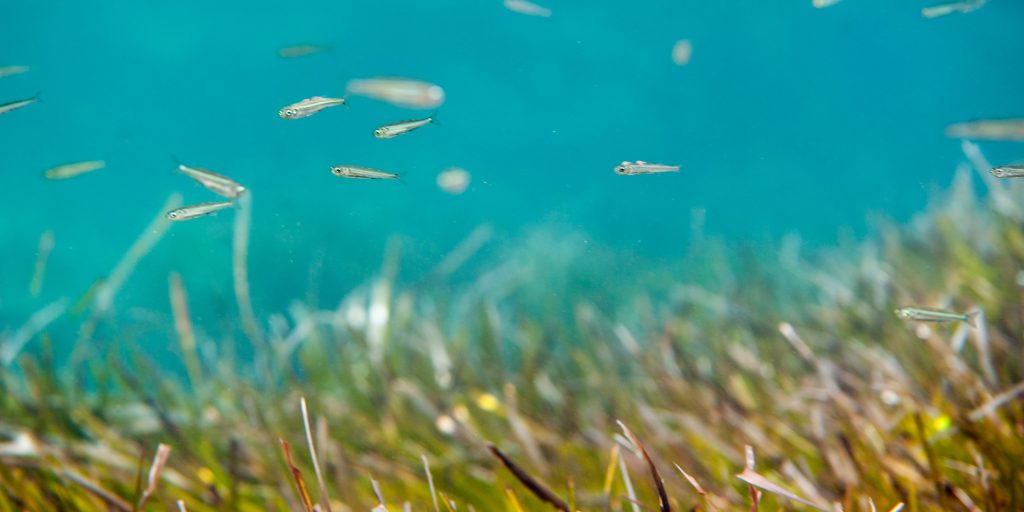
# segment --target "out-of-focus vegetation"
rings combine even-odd
[[[950,193],[905,227],[878,221],[874,237],[808,258],[792,236],[770,251],[742,250],[697,237],[686,261],[650,268],[631,268],[616,254],[599,254],[573,235],[540,233],[526,240],[467,286],[446,285],[444,273],[409,288],[394,284],[398,258],[386,256],[381,272],[331,310],[296,301],[289,312],[248,327],[248,341],[218,342],[193,325],[182,278],[170,276],[168,308],[176,322],[166,328],[186,371],[173,371],[127,340],[102,347],[83,333],[84,355],[59,364],[43,328],[0,374],[0,510],[385,510],[721,510],[801,508],[787,493],[826,510],[1024,510],[1024,364],[1023,351],[1024,190],[1019,183],[998,182],[982,173],[987,191],[971,190],[972,173],[962,168]],[[901,323],[891,312],[901,304],[982,310],[978,325]],[[160,442],[170,448],[165,465],[152,464]],[[323,486],[317,482],[308,443],[315,445]],[[302,396],[308,401],[308,439],[300,408]],[[663,482],[667,501],[660,504],[656,481]],[[282,441],[290,445],[291,470]]]

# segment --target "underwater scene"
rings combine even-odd
[[[868,0],[571,2],[567,0],[203,2],[89,2],[8,0],[0,25],[0,510],[11,511],[624,511],[1024,511],[1024,2],[1017,0]]]

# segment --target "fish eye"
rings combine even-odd
[[[294,110],[290,109],[289,109],[285,111],[285,115],[289,117],[294,116],[295,112]]]

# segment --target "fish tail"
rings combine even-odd
[[[979,308],[966,313],[966,321],[971,328],[977,328],[978,324],[977,319],[981,312]]]
[[[175,167],[175,171],[180,171],[180,167],[185,164],[174,154],[172,153],[170,157]]]

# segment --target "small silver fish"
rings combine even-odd
[[[188,220],[202,216],[208,215],[223,209],[233,206],[235,202],[229,201],[222,202],[209,202],[186,206],[169,211],[166,215],[166,218],[173,221],[181,221]]]
[[[962,321],[967,323],[972,327],[976,326],[976,318],[980,311],[973,311],[966,313],[959,313],[939,309],[916,307],[902,307],[895,310],[896,316],[903,320],[908,320],[926,322],[939,322]]]
[[[513,12],[530,16],[547,17],[551,17],[552,11],[549,9],[525,0],[505,0],[504,3],[505,8]]]
[[[988,140],[1024,141],[1024,119],[1018,118],[1016,119],[994,119],[973,121],[949,125],[945,131],[946,136],[952,138],[958,138]]]
[[[401,121],[382,126],[374,130],[373,134],[376,138],[383,139],[392,138],[404,134],[428,124],[436,123],[436,118],[433,116],[422,119]]]
[[[964,13],[969,13],[984,6],[990,0],[966,0],[961,2],[950,3],[923,8],[921,12],[923,17],[928,18],[935,18],[951,14],[955,12]]]
[[[387,179],[391,180],[400,179],[400,175],[369,168],[354,166],[332,166],[331,171],[335,176],[348,178],[371,179]]]
[[[2,114],[24,107],[39,101],[38,95],[31,98],[21,100],[17,100],[1,104],[0,105],[0,114]]]
[[[429,109],[436,108],[442,104],[445,98],[444,90],[438,85],[426,82],[401,78],[370,78],[368,79],[354,79],[349,81],[346,88],[347,93],[371,98],[387,102],[400,107],[419,109]]]
[[[192,167],[179,163],[178,170],[192,178],[209,190],[217,194],[230,199],[236,199],[248,190],[239,183],[225,176],[206,169]]]
[[[632,175],[649,174],[669,172],[679,172],[680,166],[657,164],[653,164],[642,161],[631,162],[624,161],[614,168],[615,173],[621,175]]]
[[[46,170],[43,174],[46,179],[55,180],[59,180],[71,178],[83,174],[104,168],[106,165],[106,161],[86,161],[62,165]]]
[[[10,66],[0,67],[0,78],[10,76],[26,73],[31,69],[27,66],[19,65],[12,65]]]
[[[1024,177],[1024,165],[1006,165],[993,168],[990,172],[994,177],[1001,178]]]
[[[334,106],[346,104],[346,99],[342,98],[330,98],[315,96],[287,106],[279,110],[279,117],[286,119],[296,119],[310,116],[326,108]]]
[[[306,44],[286,47],[279,49],[277,53],[282,58],[295,58],[307,56],[325,52],[330,52],[333,48],[329,46],[320,45]]]

